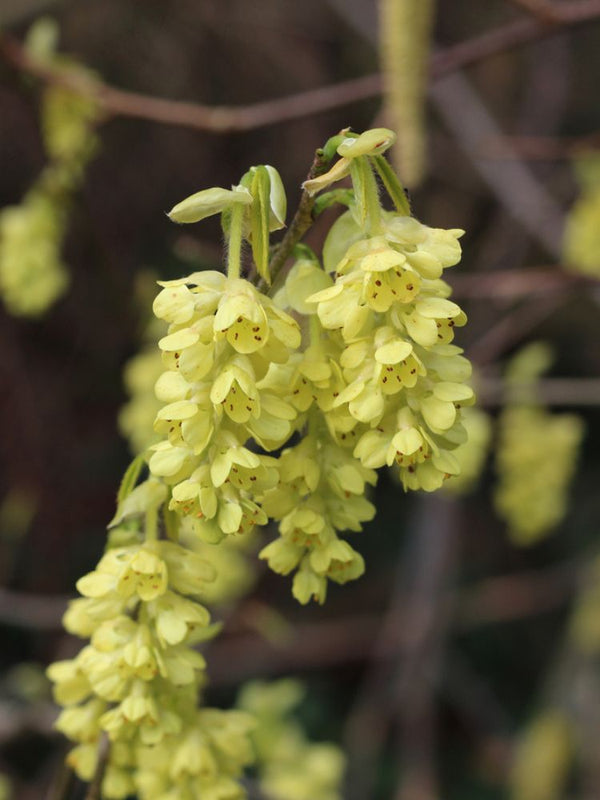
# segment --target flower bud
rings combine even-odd
[[[214,187],[193,194],[176,205],[168,214],[169,218],[175,223],[194,223],[212,215],[219,214],[237,204],[252,205],[252,197],[249,191],[242,187],[234,187],[231,191],[218,187]]]

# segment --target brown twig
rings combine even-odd
[[[277,276],[295,247],[314,222],[313,213],[316,198],[303,189],[300,201],[294,216],[282,240],[278,245],[269,264],[269,273],[272,285],[276,283]],[[324,150],[320,148],[316,152],[306,180],[311,180],[325,173],[327,170],[331,160],[326,154]],[[257,284],[260,291],[265,291],[267,287],[266,281],[262,278]]]
[[[600,378],[570,378],[568,379],[544,379],[537,382],[535,388],[536,397],[546,406],[600,406]],[[502,379],[484,376],[477,379],[477,396],[479,404],[485,406],[503,406],[508,399],[514,402],[530,403],[531,389],[530,384],[524,384],[521,391],[519,386],[511,383],[510,387]]]
[[[536,297],[530,302],[524,302],[509,311],[494,325],[473,345],[469,349],[469,356],[473,362],[479,366],[488,364],[496,360],[511,347],[522,340],[528,334],[560,308],[573,296],[573,292],[558,291],[549,294],[542,298]]]
[[[67,764],[63,756],[47,794],[45,800],[67,800],[73,787],[75,776],[73,771]]]
[[[61,619],[67,606],[69,598],[63,596],[45,595],[37,595],[0,589],[0,621],[5,624],[26,628],[32,628],[38,630],[55,630],[61,627]]]
[[[502,160],[509,160],[514,158],[516,154],[519,158],[527,160],[556,161],[574,158],[590,150],[597,150],[600,146],[600,132],[597,131],[579,136],[561,137],[523,135],[517,136],[507,135],[484,143],[481,148],[481,156],[489,159]]]
[[[505,300],[527,298],[577,287],[585,290],[598,285],[598,280],[573,272],[569,272],[559,267],[530,267],[472,273],[451,273],[447,279],[452,287],[454,296],[458,297],[478,299],[488,298]]]
[[[560,19],[559,11],[556,5],[548,0],[508,0],[513,4],[533,15],[541,23],[547,25],[552,25],[557,23]]]
[[[388,661],[396,656],[399,649],[405,650],[413,640],[414,624],[407,610],[407,596],[403,592],[398,609],[389,612],[388,622],[391,634],[380,638],[381,614],[366,613],[339,619],[295,626],[291,637],[276,643],[266,641],[254,631],[221,637],[212,643],[210,665],[211,685],[231,685],[251,676],[308,670],[332,665],[363,662],[367,653],[373,661]],[[454,627],[462,631],[486,625],[526,618],[554,610],[567,602],[580,579],[582,567],[578,562],[569,562],[558,567],[487,578],[455,593],[445,593],[442,599],[445,606],[453,605],[456,610]]]
[[[350,759],[348,789],[349,800],[371,796],[376,776],[376,763],[392,725],[397,723],[402,745],[402,762],[404,767],[415,766],[406,770],[397,794],[398,798],[408,797],[408,792],[421,787],[425,793],[412,796],[433,798],[435,778],[433,764],[434,715],[430,691],[445,626],[442,622],[449,608],[447,581],[455,550],[454,503],[446,498],[435,497],[428,503],[420,502],[409,543],[409,550],[399,564],[388,611],[384,617],[371,650],[371,664],[347,721],[345,740]],[[411,737],[415,747],[406,745]]]
[[[107,115],[131,117],[218,133],[246,131],[277,123],[296,119],[378,96],[382,90],[381,75],[374,74],[276,99],[240,107],[212,106],[191,102],[169,100],[117,89],[66,70],[35,61],[14,38],[4,35],[0,39],[0,57],[21,71],[34,75],[47,82],[68,86],[74,91],[93,96]],[[555,24],[551,26],[533,18],[524,18],[506,24],[436,53],[432,58],[430,68],[431,77],[435,79],[491,56],[548,36],[560,27],[573,26],[591,21],[600,15],[600,0],[573,0],[565,5],[557,6]]]
[[[101,739],[98,748],[97,762],[94,774],[86,792],[84,800],[102,800],[102,786],[110,754],[110,743],[108,738],[105,733]]]

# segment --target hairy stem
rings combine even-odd
[[[235,204],[232,209],[231,214],[229,235],[228,248],[228,277],[232,279],[236,279],[240,277],[242,239],[244,207],[240,204]]]
[[[313,211],[316,198],[311,195],[304,189],[297,210],[284,237],[277,247],[271,259],[269,266],[269,273],[271,277],[271,285],[275,284],[276,278],[296,245],[306,233],[313,223]],[[325,173],[328,168],[332,158],[323,148],[318,148],[306,180],[311,180]],[[257,283],[257,288],[264,293],[268,284],[261,278]]]
[[[155,542],[158,538],[158,509],[154,504],[146,511],[145,520],[145,537],[147,542]]]

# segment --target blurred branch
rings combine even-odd
[[[497,359],[505,352],[524,338],[576,294],[572,291],[558,291],[541,298],[535,296],[531,302],[524,302],[512,309],[480,337],[478,341],[469,348],[469,356],[473,363],[480,366],[491,363]]]
[[[559,10],[555,3],[544,0],[508,0],[514,5],[525,10],[534,16],[541,24],[552,25],[560,21]]]
[[[122,90],[72,74],[58,67],[41,63],[32,58],[18,41],[3,34],[0,38],[0,57],[20,71],[33,75],[47,82],[60,84],[82,94],[93,96],[100,106],[108,115],[125,116],[220,133],[249,130],[280,122],[296,119],[380,95],[382,86],[379,73],[271,100],[240,107],[216,106],[158,98]],[[516,20],[438,52],[431,58],[430,73],[434,80],[460,68],[524,44],[549,36],[558,29],[588,22],[600,16],[600,0],[572,0],[567,4],[556,6],[554,24],[550,26],[530,17]]]
[[[460,506],[455,500],[440,496],[423,502],[419,525],[415,526],[415,538],[412,557],[407,559],[408,570],[414,575],[405,612],[408,629],[412,634],[398,650],[399,662],[395,679],[393,708],[396,717],[398,762],[400,767],[395,796],[396,800],[435,800],[440,794],[438,783],[437,752],[438,727],[435,691],[439,682],[446,638],[454,613],[454,593],[451,588],[458,558],[459,540],[462,520]],[[389,628],[388,635],[393,636],[396,630]]]
[[[500,128],[477,91],[464,75],[457,73],[446,78],[430,88],[430,94],[447,127],[455,137],[457,144],[509,215],[514,219],[554,258],[559,259],[561,255],[564,220],[563,211],[544,185],[527,165],[518,160],[515,153],[515,159],[504,164],[479,158],[481,142],[502,136]]]
[[[54,778],[47,794],[45,800],[66,800],[69,796],[74,785],[75,777],[73,770],[67,764],[64,755],[62,756]]]
[[[102,800],[102,786],[110,754],[110,742],[107,735],[103,734],[99,742],[97,761],[95,771],[92,780],[89,785],[84,800]]]
[[[236,634],[213,642],[215,657],[228,675],[241,668],[245,673],[262,670],[264,658],[268,664],[274,660],[284,668],[295,664],[300,668],[318,663],[337,663],[340,659],[359,660],[375,637],[378,615],[364,614],[345,619],[295,626],[296,635],[282,644],[263,642],[253,633]],[[484,580],[472,588],[458,593],[459,619],[471,620],[459,624],[469,626],[540,613],[563,602],[565,594],[559,590],[554,570],[538,573],[523,573]],[[0,590],[0,623],[40,630],[57,630],[61,628],[61,619],[70,597],[32,595]],[[561,405],[600,404],[600,379],[547,379],[539,382],[538,389],[544,403]],[[483,404],[495,405],[504,390],[501,380],[484,377],[477,386]],[[572,566],[565,567],[563,587],[565,591],[572,586],[576,576]],[[537,586],[548,587],[548,597],[542,592],[528,593],[525,588],[535,576]],[[399,613],[394,623],[402,637],[404,614]],[[248,646],[251,652],[240,660],[237,656]],[[215,670],[217,681],[221,667]]]
[[[13,592],[5,589],[0,589],[0,623],[38,630],[55,630],[61,628],[61,620],[70,597],[51,595],[37,595],[26,593]]]
[[[458,297],[477,299],[489,298],[496,299],[513,299],[560,291],[574,287],[588,290],[599,286],[599,280],[569,271],[558,267],[535,267],[520,269],[497,270],[481,273],[458,273],[450,274],[447,279],[453,289],[453,294]]]
[[[471,588],[463,590],[457,601],[456,621],[458,629],[466,629],[483,624],[491,624],[508,621],[551,611],[567,602],[572,595],[574,588],[581,582],[585,566],[581,561],[572,561],[537,571],[525,571],[517,574],[485,579]]]
[[[590,378],[556,379],[548,378],[537,382],[535,388],[537,398],[547,406],[600,406],[600,378]],[[499,406],[504,404],[510,395],[511,401],[519,402],[520,398],[518,385],[511,384],[510,389],[503,379],[478,376],[477,385],[477,395],[479,404],[485,406]],[[522,402],[530,402],[531,392],[531,386],[523,385]]]
[[[210,665],[211,685],[229,685],[252,676],[283,673],[292,669],[298,671],[339,664],[364,661],[366,652],[373,661],[387,661],[396,657],[399,649],[407,650],[415,639],[415,621],[410,619],[407,596],[405,590],[397,607],[385,618],[390,633],[380,637],[381,613],[369,613],[328,621],[293,626],[293,636],[278,642],[267,641],[253,631],[219,638],[212,643]],[[570,562],[538,571],[530,571],[484,579],[456,592],[445,591],[442,600],[444,606],[455,606],[454,627],[462,631],[481,626],[523,619],[552,611],[567,603],[580,580],[583,567],[579,562]]]
[[[596,131],[591,133],[578,136],[563,137],[535,136],[528,135],[514,136],[507,135],[483,144],[481,154],[485,158],[501,160],[512,159],[517,154],[519,158],[529,160],[552,161],[572,158],[587,150],[600,148],[600,132]]]
[[[303,189],[300,201],[294,216],[283,238],[275,250],[269,264],[269,270],[271,285],[275,284],[277,277],[294,248],[313,224],[313,214],[316,198]],[[321,147],[316,152],[306,180],[311,180],[325,173],[329,166],[331,159]],[[266,281],[262,278],[256,286],[263,292],[267,287]]]

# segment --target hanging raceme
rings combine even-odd
[[[57,84],[45,86],[41,106],[41,133],[48,162],[19,205],[9,206],[0,211],[0,294],[8,311],[16,316],[36,317],[44,313],[67,289],[69,282],[68,271],[62,256],[63,243],[67,232],[69,211],[74,197],[82,184],[87,165],[96,152],[98,144],[94,129],[100,117],[99,109],[93,99]],[[41,64],[56,64],[66,74],[77,75],[80,80],[92,81],[93,77],[89,71],[75,62],[57,55],[47,43],[58,36],[52,22],[41,20],[33,26],[28,38],[28,51]]]
[[[226,274],[210,269],[161,283],[152,309],[164,332],[158,343],[162,364],[155,387],[158,402],[153,440],[134,424],[137,446],[147,446],[125,475],[105,552],[96,569],[78,582],[81,598],[73,602],[65,618],[66,629],[91,641],[74,659],[50,667],[58,701],[66,707],[57,725],[76,745],[67,758],[82,779],[92,778],[103,741],[111,742],[102,790],[107,798],[121,798],[134,791],[144,800],[192,799],[233,800],[244,795],[239,778],[252,757],[250,738],[254,723],[246,712],[206,709],[201,702],[206,663],[194,647],[219,631],[205,606],[216,570],[231,561],[203,555],[246,539],[273,519],[280,533],[259,554],[277,574],[294,573],[293,594],[301,603],[325,601],[329,581],[342,584],[360,577],[365,567],[361,554],[344,537],[374,517],[376,508],[365,496],[380,467],[397,465],[404,489],[434,491],[461,468],[451,452],[466,441],[461,408],[473,403],[469,363],[452,339],[466,319],[441,276],[460,260],[459,230],[432,229],[412,218],[403,188],[382,153],[395,141],[391,130],[375,129],[359,135],[344,130],[319,150],[299,208],[314,216],[338,201],[347,207],[326,238],[322,259],[299,241],[307,227],[296,220],[272,256],[269,235],[283,225],[286,203],[280,177],[266,164],[251,168],[235,187],[202,190],[176,205],[169,215],[175,222],[190,223],[220,213],[227,245]],[[312,788],[314,800],[335,798],[342,760],[333,750],[323,757],[323,782]],[[131,387],[143,390],[159,370],[150,356],[138,362]],[[271,773],[270,786],[280,800],[295,800],[285,789],[287,763]],[[240,591],[218,578],[212,601],[235,597]],[[387,210],[380,200],[379,179],[396,210]],[[348,175],[353,189],[329,188]],[[293,262],[284,280],[278,272],[289,256]],[[239,579],[247,586],[253,581],[242,568]],[[149,475],[136,486],[146,461]],[[274,283],[273,295],[260,290]]]
[[[549,534],[563,519],[567,510],[569,489],[576,470],[579,450],[584,434],[584,423],[579,415],[550,413],[536,396],[536,381],[552,363],[552,353],[544,343],[532,343],[521,350],[512,360],[506,375],[509,391],[509,401],[504,408],[499,419],[499,437],[496,453],[496,470],[499,475],[494,498],[498,514],[507,521],[509,534],[515,543],[522,545],[533,544]]]

